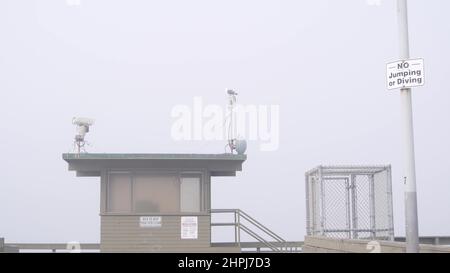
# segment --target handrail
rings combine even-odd
[[[254,221],[252,222],[257,223],[254,225],[258,227],[262,230],[269,234],[275,239],[280,242],[285,242],[285,240],[275,233],[259,222],[250,216],[246,213],[241,210],[238,211],[243,215],[247,217],[246,219],[251,222]]]
[[[235,226],[235,243],[240,245],[240,231],[243,231],[273,251],[279,252],[282,251],[286,251],[296,249],[291,246],[288,246],[287,242],[281,237],[275,233],[258,221],[243,211],[239,209],[215,209],[210,211],[213,213],[232,213],[235,215],[234,222],[230,223],[211,223],[211,226]],[[277,245],[265,239],[253,230],[247,226],[241,223],[241,218],[245,220],[249,223],[254,227],[261,231],[268,236],[275,240],[275,243],[280,243],[281,246]]]
[[[241,224],[241,229],[254,238],[260,242],[264,244],[273,251],[279,252],[279,248],[266,240],[250,229],[244,225]]]
[[[251,217],[247,214],[239,210],[239,211],[245,220],[249,221],[251,223],[260,230],[267,234],[268,235],[272,238],[279,242],[286,242],[281,237],[277,235],[266,227]],[[283,250],[283,247],[280,249]],[[288,250],[286,249],[285,249],[286,251]]]

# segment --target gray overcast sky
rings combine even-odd
[[[320,164],[392,164],[396,235],[404,235],[400,99],[398,91],[387,91],[385,87],[385,63],[398,59],[398,46],[395,1],[381,0],[381,6],[371,6],[364,0],[320,0],[298,1],[234,0],[146,1],[81,0],[81,6],[70,6],[63,0],[1,0],[0,5],[0,147],[2,157],[0,167],[0,236],[11,242],[63,242],[75,240],[85,242],[99,242],[99,181],[94,178],[76,178],[60,155],[70,150],[75,129],[71,122],[73,116],[95,117],[96,123],[87,137],[91,143],[90,152],[171,153],[223,153],[224,142],[176,142],[169,136],[172,124],[171,109],[178,104],[192,105],[194,96],[202,96],[204,103],[225,105],[225,87],[239,90],[239,102],[244,104],[280,105],[280,148],[274,152],[260,152],[258,142],[250,142],[247,161],[238,177],[213,179],[213,208],[241,208],[288,240],[303,240],[305,229],[304,172]],[[426,86],[413,90],[420,235],[450,235],[450,180],[448,176],[450,147],[450,91],[448,87],[450,50],[450,2],[446,0],[409,0],[411,57],[424,57],[426,66]]]

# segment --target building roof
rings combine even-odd
[[[242,163],[247,159],[246,155],[224,154],[114,154],[90,154],[92,153],[80,154],[67,153],[63,155],[63,159],[69,163],[69,170],[76,171],[77,176],[100,176],[102,170],[137,169],[205,169],[209,171],[212,176],[235,176],[236,171],[242,171]]]

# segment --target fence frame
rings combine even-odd
[[[328,166],[319,166],[305,173],[306,207],[306,229],[308,236],[324,236],[345,239],[360,239],[362,232],[365,239],[373,239],[394,240],[394,230],[392,188],[392,174],[390,165],[332,165]],[[339,211],[339,217],[335,219],[341,219],[345,216],[345,223],[328,223],[327,214],[332,209]],[[341,196],[337,193],[338,199],[328,196],[330,185],[344,192]],[[343,208],[330,207],[333,200],[338,200]],[[360,213],[363,209],[367,209],[367,214]]]

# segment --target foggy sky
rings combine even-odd
[[[368,5],[366,0],[336,0],[282,1],[250,0],[243,1],[179,0],[154,1],[142,0],[81,0],[80,6],[70,6],[63,0],[1,0],[0,5],[0,148],[2,157],[0,167],[0,237],[5,237],[7,242],[98,242],[100,234],[99,199],[99,178],[76,178],[60,155],[71,150],[75,127],[70,123],[73,116],[95,117],[96,123],[87,136],[89,152],[122,153],[223,153],[224,141],[173,141],[169,133],[172,125],[171,110],[177,104],[192,105],[194,96],[200,96],[205,103],[226,105],[225,87],[239,91],[239,104],[280,105],[280,146],[276,152],[261,152],[257,141],[250,142],[242,172],[233,178],[212,178],[212,208],[241,208],[287,240],[302,240],[305,233],[304,172],[320,164],[393,164],[394,218],[396,235],[404,235],[403,156],[399,90],[387,91],[385,81],[385,63],[398,60],[398,43],[395,1],[385,0],[378,6]],[[448,87],[450,48],[449,0],[409,0],[411,57],[425,58],[426,85],[413,90],[413,95],[420,235],[450,235],[450,180],[448,174],[450,167],[450,91]]]

